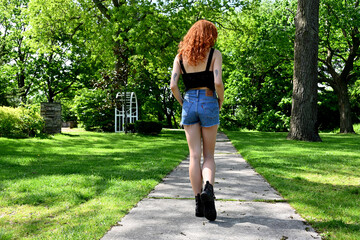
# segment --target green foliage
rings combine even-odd
[[[230,13],[234,7],[241,4],[228,1],[211,1],[205,0],[192,2],[181,0],[174,1],[156,1],[155,5],[141,4],[141,6],[137,6],[139,16],[145,12],[146,14],[141,21],[131,24],[132,28],[128,33],[129,41],[126,43],[133,49],[135,54],[130,57],[130,67],[133,74],[129,74],[128,83],[136,93],[141,107],[141,119],[154,120],[164,122],[167,127],[172,127],[177,128],[181,112],[181,108],[171,93],[169,86],[170,76],[174,58],[177,53],[178,44],[191,25],[198,20],[204,18],[208,19],[217,23],[219,19]]]
[[[357,80],[354,84],[350,85],[350,99],[351,107],[353,115],[353,122],[356,123],[360,123],[360,80]],[[355,132],[357,132],[356,130]]]
[[[355,124],[354,127],[354,131],[358,133],[360,132],[360,124]]]
[[[34,136],[40,133],[44,126],[44,122],[43,118],[39,115],[39,108],[35,107],[31,107],[27,108],[23,107],[16,108],[8,107],[0,107],[0,137],[13,137],[17,138],[22,137],[29,137]]]
[[[115,115],[114,111],[115,107],[109,103],[107,97],[106,92],[99,89],[95,90],[81,89],[83,90],[78,91],[78,95],[74,99],[74,106],[72,109],[75,113],[77,118],[86,130],[91,130],[100,129],[107,132],[111,132],[114,131],[114,123]]]
[[[23,136],[21,129],[21,115],[19,109],[8,107],[0,107],[0,132],[1,136],[12,137],[16,136],[19,137],[19,136]]]
[[[220,32],[219,45],[224,55],[224,69],[225,93],[224,114],[231,117],[231,121],[242,128],[255,129],[263,131],[281,131],[288,130],[291,104],[288,100],[291,96],[292,84],[293,44],[294,26],[293,21],[294,15],[290,10],[295,8],[294,2],[282,1],[260,1],[253,1],[239,11],[234,13],[225,23],[224,27]]]
[[[32,89],[32,83],[35,65],[33,53],[29,47],[25,38],[24,33],[27,28],[28,17],[26,13],[26,10],[29,0],[8,0],[4,1],[0,1],[0,82],[4,81],[7,83],[7,87],[0,89],[0,104],[11,106],[17,106],[28,103],[28,96]],[[3,96],[5,96],[6,102],[1,101],[1,92],[4,92]]]
[[[33,105],[25,108],[22,108],[22,121],[23,127],[22,129],[24,133],[28,136],[35,136],[41,132],[44,127],[45,122],[44,121],[40,114],[40,107],[36,106],[37,105]]]
[[[61,105],[62,114],[61,112],[62,121],[64,122],[73,121],[77,121],[77,118],[73,108],[74,108],[74,103],[72,99],[70,103],[70,101],[62,101],[61,103],[62,107]]]
[[[336,116],[345,116],[345,118],[352,118],[353,122],[359,122],[360,110],[356,103],[356,96],[353,95],[356,90],[356,83],[360,76],[360,54],[359,47],[360,43],[359,32],[360,23],[359,6],[359,1],[353,0],[345,1],[325,0],[320,2],[320,24],[319,35],[320,39],[319,44],[319,80],[328,87],[333,89],[332,93],[337,95],[338,99],[338,105],[347,105],[347,97],[342,97],[348,94],[350,98],[351,111],[352,115],[341,112]],[[341,125],[345,126],[345,122]]]
[[[266,132],[270,132],[287,131],[290,125],[290,117],[288,117],[280,112],[276,112],[275,110],[270,110],[270,111],[260,114],[259,117],[258,123],[256,127],[257,130]]]
[[[6,80],[4,81],[0,76],[0,106],[8,106],[10,105],[8,99],[8,93],[7,89],[8,90],[6,86],[7,86],[7,82]]]
[[[0,239],[3,240],[10,240],[14,239],[12,234],[11,233],[4,230],[5,229],[0,229]]]
[[[286,133],[269,133],[242,131],[225,131],[236,148],[259,174],[264,176],[269,183],[278,190],[281,194],[312,227],[319,231],[324,239],[360,239],[360,218],[359,177],[358,170],[360,166],[359,135],[351,134],[347,135],[333,134],[320,134],[323,142],[310,142],[290,141],[286,140]]]
[[[139,120],[135,122],[135,130],[137,133],[144,134],[149,134],[156,135],[160,133],[162,129],[162,125],[160,122],[152,121],[147,121]]]
[[[136,92],[140,108],[140,119],[163,121],[164,126],[177,128],[181,113],[181,107],[173,97],[169,88],[171,66],[177,51],[178,43],[192,24],[199,19],[205,18],[215,23],[219,31],[219,38],[215,47],[222,51],[224,61],[223,78],[226,90],[221,119],[222,128],[246,128],[267,131],[283,131],[287,129],[291,106],[293,62],[293,44],[295,28],[293,21],[296,10],[296,0],[212,1],[206,0],[194,1],[177,0],[171,1],[124,1],[115,6],[117,1],[63,0],[8,0],[0,2],[0,105],[17,106],[22,102],[61,101],[74,98],[80,88],[101,89],[107,97],[100,100],[99,106],[106,102],[104,108],[111,112],[115,105],[115,96],[117,92],[132,91]],[[355,0],[347,1],[326,0],[321,2],[320,29],[320,48],[319,57],[325,60],[327,56],[327,48],[334,50],[332,60],[336,70],[341,70],[349,54],[351,35],[360,24]],[[321,129],[328,129],[338,125],[338,107],[332,92],[320,88],[319,105],[319,125]],[[356,84],[360,70],[357,57],[349,82],[350,98],[354,122],[360,121],[359,88]],[[329,77],[325,64],[320,61],[319,66],[321,75]],[[64,113],[64,119],[75,119],[70,106]],[[104,14],[96,3],[100,3],[109,10]],[[90,128],[100,128],[93,122]]]
[[[86,44],[89,40],[91,33],[87,31],[87,24],[84,12],[83,5],[70,0],[53,0],[49,1],[39,0],[35,0],[30,2],[26,12],[29,17],[29,25],[31,25],[24,34],[26,36],[27,42],[36,53],[37,57],[35,63],[36,67],[34,71],[36,77],[34,80],[36,90],[45,94],[49,102],[53,102],[57,96],[67,94],[76,85],[80,83],[87,82],[88,78],[92,77],[98,65],[94,64],[90,67],[89,65],[94,62],[89,56],[90,52]]]

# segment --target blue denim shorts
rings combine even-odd
[[[212,96],[207,96],[205,88],[198,90],[188,90],[185,95],[183,103],[181,125],[192,125],[198,123],[203,127],[209,127],[220,124],[219,117],[219,106],[215,91],[214,90]]]

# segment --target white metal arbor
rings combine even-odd
[[[117,101],[119,101],[121,108],[122,109],[119,109],[115,108],[115,132],[122,132],[126,129],[124,128],[125,122],[125,116],[127,119],[127,123],[133,123],[138,120],[138,104],[136,94],[133,92],[118,92],[116,96]],[[126,110],[126,115],[125,113]]]

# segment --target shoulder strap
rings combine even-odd
[[[179,61],[181,68],[183,72],[183,74],[187,74],[186,73],[183,63],[182,56],[179,56]]]
[[[214,48],[211,48],[208,59],[207,66],[206,67],[206,71],[209,71],[212,60],[212,57],[214,52]]]

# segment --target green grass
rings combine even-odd
[[[303,142],[286,140],[287,133],[267,133],[255,132],[227,131],[226,133],[236,148],[253,167],[270,182],[273,187],[279,191],[286,200],[317,230],[322,233],[323,239],[360,239],[360,136],[352,134],[346,135],[326,133],[321,134],[322,142]]]
[[[354,124],[353,127],[355,132],[359,134],[360,134],[360,123],[358,124]],[[338,133],[340,132],[340,128],[335,128],[337,129],[334,129],[330,131],[325,131],[328,132],[334,133]]]
[[[184,159],[188,153],[184,132],[178,131],[163,130],[159,136],[144,136],[131,134],[99,133],[80,131],[56,135],[47,139],[14,139],[0,138],[0,239],[99,239],[129,211],[135,204],[149,193],[157,184],[168,173]]]

